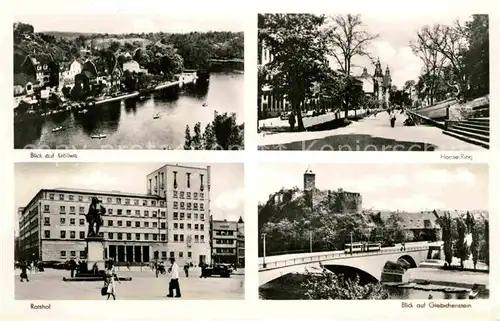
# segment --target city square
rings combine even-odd
[[[14,278],[16,300],[105,300],[106,296],[101,296],[100,290],[103,285],[103,281],[75,282],[64,282],[62,277],[69,277],[71,271],[46,269],[42,272],[28,274],[30,282],[19,282],[19,273],[17,269]],[[244,269],[239,269],[229,278],[216,277],[208,278],[200,278],[201,268],[190,268],[189,277],[181,275],[179,282],[183,300],[221,300],[244,299]],[[126,267],[121,267],[117,272],[117,277],[131,277],[132,281],[123,281],[117,284],[116,295],[116,300],[160,300],[167,299],[169,280],[168,276],[160,275],[157,279],[154,272],[148,267],[143,267],[141,272],[140,267],[132,267],[130,272]],[[179,300],[177,297],[170,300]]]
[[[61,165],[28,163],[16,165],[18,215],[19,229],[15,239],[16,299],[73,300],[95,299],[101,296],[114,299],[154,299],[168,296],[189,299],[244,299],[245,248],[243,210],[243,164],[151,164],[145,163],[123,164],[78,163]],[[48,184],[63,177],[70,187],[48,188]],[[26,172],[31,172],[31,180],[35,175],[37,183],[32,186],[24,185]],[[216,172],[217,176],[232,177],[221,182],[213,177]],[[146,182],[147,190],[144,194],[140,181]],[[128,173],[126,182],[120,177],[124,172]]]

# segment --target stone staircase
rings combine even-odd
[[[487,149],[489,149],[490,133],[489,121],[490,121],[489,117],[479,117],[475,118],[471,118],[452,125],[442,132],[445,134],[454,137],[463,141],[477,145]]]

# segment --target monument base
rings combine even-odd
[[[94,272],[94,266],[96,266],[99,274],[102,274],[106,267],[105,264],[104,238],[101,236],[91,236],[86,238],[87,246],[87,270],[92,273]]]

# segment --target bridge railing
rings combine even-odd
[[[361,252],[345,253],[343,252],[326,254],[322,255],[320,254],[290,259],[287,259],[262,263],[259,264],[259,270],[275,269],[277,268],[310,263],[315,263],[327,260],[339,258],[357,257],[368,256],[373,256],[391,253],[402,253],[416,251],[428,250],[430,246],[421,246],[419,247],[414,247],[402,249],[398,247],[399,248],[382,249],[384,250],[373,252]]]

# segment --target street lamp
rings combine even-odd
[[[263,267],[266,268],[265,258],[266,256],[266,233],[262,233],[261,236],[263,240]]]
[[[351,242],[350,247],[350,253],[352,256],[353,252],[353,233],[351,230],[350,235],[350,244]]]

